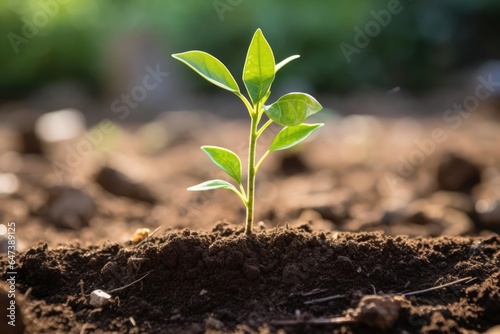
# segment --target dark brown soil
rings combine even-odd
[[[20,254],[17,284],[22,293],[32,288],[29,300],[22,305],[29,333],[84,333],[99,332],[142,333],[200,333],[206,331],[250,333],[275,331],[283,327],[287,333],[304,332],[371,333],[381,331],[372,315],[366,322],[339,325],[313,325],[301,323],[309,319],[342,316],[352,312],[364,295],[385,296],[426,289],[467,277],[475,279],[413,296],[389,298],[398,305],[394,323],[390,322],[389,332],[453,333],[467,330],[481,332],[500,323],[500,241],[499,237],[479,238],[455,237],[423,238],[392,237],[377,233],[308,232],[309,227],[267,229],[247,238],[240,227],[220,223],[211,233],[173,230],[138,245],[110,243],[97,247],[84,248],[75,243],[52,249],[43,243]],[[80,280],[87,295],[94,289],[110,291],[132,282],[149,272],[148,276],[135,284],[112,294],[114,300],[100,309],[91,306],[81,293]],[[345,295],[329,302],[305,303],[311,300],[334,295]],[[274,325],[281,320],[297,320],[297,325]]]
[[[97,146],[65,168],[61,179],[53,168],[68,161],[67,151],[79,146],[81,136],[69,142],[20,145],[27,140],[24,127],[8,126],[0,129],[0,223],[16,222],[18,306],[22,309],[27,333],[176,333],[228,332],[345,333],[353,332],[432,333],[482,332],[500,323],[500,245],[500,124],[475,113],[457,131],[445,127],[447,140],[429,145],[433,130],[447,126],[439,119],[425,122],[383,119],[356,115],[329,122],[311,140],[296,149],[270,155],[259,171],[257,185],[255,237],[244,237],[241,223],[246,215],[239,200],[229,191],[194,193],[185,190],[189,185],[225,176],[198,148],[204,144],[225,146],[242,156],[246,155],[247,122],[221,120],[202,114],[190,114],[191,120],[186,124],[186,112],[166,114],[156,122],[168,139],[159,146],[141,137],[138,127],[122,128],[123,136],[112,154]],[[95,289],[111,291],[112,301],[102,307],[91,306],[88,295]],[[137,228],[161,229],[149,241],[139,245],[128,242]],[[0,235],[0,272],[5,280],[7,239]],[[259,155],[274,137],[266,133],[260,138]],[[0,317],[10,301],[0,292]],[[447,284],[452,285],[413,295],[404,294]],[[328,296],[338,296],[330,301],[311,303]],[[0,327],[0,334],[9,334],[10,327]],[[141,280],[121,290],[113,291],[137,280]]]

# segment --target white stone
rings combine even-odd
[[[91,292],[90,297],[90,304],[96,307],[101,307],[111,299],[111,295],[99,289]]]
[[[481,199],[476,202],[475,208],[477,212],[482,223],[491,226],[500,225],[500,199],[495,199],[489,200]]]
[[[85,132],[85,120],[82,114],[78,110],[72,109],[65,109],[63,110],[55,111],[44,114],[36,121],[35,128],[35,132],[39,138],[46,142],[54,142],[72,139],[75,138]]]
[[[0,174],[0,196],[13,194],[17,192],[19,188],[19,181],[16,175],[11,173],[2,173],[4,174]]]

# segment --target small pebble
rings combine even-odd
[[[89,225],[90,220],[96,214],[96,205],[93,199],[88,193],[83,190],[65,186],[56,186],[49,189],[49,198],[47,202],[48,212],[48,220],[57,227],[62,228],[78,229]]]
[[[136,230],[130,239],[133,243],[137,243],[143,240],[148,237],[150,233],[150,229],[146,228],[140,228]]]
[[[38,138],[45,142],[54,142],[72,139],[77,137],[85,132],[85,119],[80,111],[73,109],[65,109],[63,110],[55,111],[44,114],[36,121],[35,130]]]
[[[15,174],[9,173],[2,173],[4,174],[0,174],[0,196],[4,196],[13,194],[17,192],[19,188],[19,180]]]
[[[127,176],[114,168],[108,167],[103,167],[97,174],[95,178],[96,182],[105,190],[112,194],[137,200],[153,204],[157,203],[157,199],[153,194],[145,185],[133,181]]]
[[[97,307],[101,307],[110,301],[111,297],[112,296],[103,291],[99,289],[91,292],[90,296],[90,300],[89,303],[94,306]]]
[[[204,322],[205,324],[205,329],[206,331],[215,330],[221,330],[223,327],[223,323],[219,320],[212,316],[208,316],[205,320]]]
[[[492,200],[487,200],[481,199],[476,202],[475,209],[479,216],[480,221],[484,224],[490,226],[500,226],[500,199]]]
[[[405,301],[404,297],[396,296],[397,297],[372,295],[365,295],[360,301],[357,308],[353,310],[349,310],[350,316],[357,320],[359,322],[369,327],[377,329],[382,331],[386,331],[394,326],[399,317],[402,305]]]

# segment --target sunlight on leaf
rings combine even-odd
[[[230,176],[239,184],[241,184],[241,162],[238,156],[233,152],[227,149],[215,146],[202,146],[201,148],[209,157],[215,164],[223,170]]]
[[[252,101],[255,104],[261,100],[266,94],[268,92],[275,77],[275,62],[272,50],[262,33],[262,32],[259,28],[254,35],[248,50],[243,72],[243,80]]]
[[[269,118],[280,125],[287,126],[295,126],[300,124],[306,120],[310,116],[320,111],[322,107],[314,97],[304,93],[290,93],[283,96],[271,105],[265,107],[265,111]]]
[[[239,88],[234,78],[224,64],[216,58],[206,52],[198,51],[189,51],[183,53],[173,54],[172,57],[184,63],[204,78],[215,85],[222,88],[235,93],[239,92]]]
[[[238,190],[230,183],[226,181],[215,179],[217,180],[212,180],[204,182],[194,186],[187,188],[187,190],[192,191],[204,191],[216,189],[221,189],[219,188],[226,189],[236,191]]]
[[[325,124],[319,123],[317,124],[303,124],[295,126],[287,127],[283,128],[278,134],[273,141],[269,149],[270,152],[286,149],[298,144],[307,138],[311,134],[319,128]]]

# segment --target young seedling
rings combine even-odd
[[[247,182],[246,189],[243,185],[241,161],[235,153],[227,149],[215,146],[202,146],[201,148],[216,165],[233,178],[238,187],[226,181],[217,179],[204,182],[187,189],[193,191],[203,191],[221,188],[233,191],[242,201],[246,208],[246,219],[245,234],[251,234],[254,214],[255,182],[256,173],[267,156],[272,152],[289,148],[303,141],[323,124],[307,124],[303,123],[307,118],[319,112],[323,108],[316,99],[305,93],[290,93],[282,96],[275,102],[269,105],[265,105],[270,93],[270,89],[276,74],[283,66],[300,56],[293,55],[276,64],[272,50],[259,28],[255,33],[249,47],[243,70],[243,81],[249,96],[249,100],[242,94],[236,81],[225,65],[216,58],[209,54],[201,51],[191,51],[171,55],[176,59],[184,63],[205,79],[217,86],[233,93],[241,99],[248,110],[251,122],[250,127]],[[275,137],[269,148],[257,162],[255,157],[257,140],[262,134],[273,122],[284,127]],[[263,125],[260,125],[264,113],[268,119]]]

